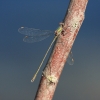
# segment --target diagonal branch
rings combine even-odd
[[[64,19],[63,22],[64,23],[63,30],[62,34],[59,35],[56,42],[55,46],[51,55],[51,57],[50,57],[45,69],[44,69],[43,73],[38,89],[35,99],[36,100],[52,100],[56,87],[60,77],[61,73],[66,62],[68,56],[73,44],[76,37],[81,26],[84,19],[84,16],[88,0],[70,0],[70,2],[69,7],[67,11]]]

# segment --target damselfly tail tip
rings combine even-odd
[[[34,82],[34,79],[32,79],[31,82]]]
[[[31,82],[34,82],[35,79],[37,74],[35,74],[31,80]]]

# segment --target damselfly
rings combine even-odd
[[[26,36],[23,38],[24,43],[25,42],[30,43],[38,42],[43,40],[50,36],[50,35],[54,33],[54,32],[47,30],[43,30],[32,28],[24,27],[22,27],[18,29],[18,32]],[[55,31],[57,35],[55,35],[55,36],[47,51],[38,69],[36,73],[32,79],[31,82],[33,82],[37,74],[40,69],[40,68],[42,65],[49,51],[57,37],[62,31],[62,26],[59,26],[57,30]],[[67,61],[69,65],[73,65],[74,62],[72,53],[71,51],[68,57]]]

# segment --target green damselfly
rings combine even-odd
[[[26,36],[23,38],[24,43],[25,42],[30,43],[38,42],[41,41],[45,39],[54,33],[56,34],[54,38],[47,51],[38,69],[36,73],[32,79],[31,82],[33,82],[36,77],[36,76],[42,65],[49,51],[57,37],[62,31],[62,26],[60,25],[55,32],[47,30],[42,30],[33,28],[23,27],[19,28],[18,31],[20,33]],[[67,61],[69,65],[73,65],[74,62],[72,53],[71,51],[68,57]]]

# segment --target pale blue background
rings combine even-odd
[[[38,86],[41,75],[42,70],[40,72],[34,83],[31,83],[30,81],[33,75],[36,71],[47,49],[53,38],[53,35],[47,39],[43,41],[36,43],[32,44],[24,43],[22,40],[24,36],[19,33],[18,34],[18,30],[21,26],[32,27],[46,30],[50,30],[54,31],[62,20],[63,19],[67,9],[68,4],[69,0],[0,0],[0,100],[33,100]],[[70,65],[66,64],[62,74],[54,96],[53,100],[100,100],[100,0],[89,0],[85,15],[85,19],[83,24],[75,41],[72,49],[75,62],[73,66],[68,66]],[[42,68],[45,66],[45,63]]]

